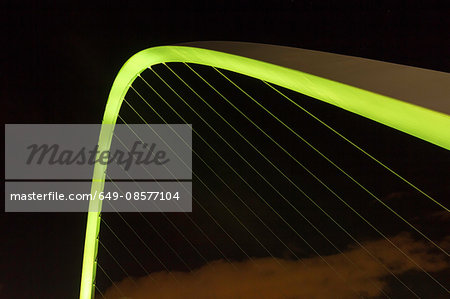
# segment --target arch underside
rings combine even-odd
[[[138,75],[151,66],[162,63],[178,62],[193,63],[220,68],[253,77],[303,94],[325,102],[396,129],[444,148],[450,151],[450,105],[441,100],[422,103],[417,98],[410,101],[399,96],[394,98],[373,91],[382,91],[386,86],[377,87],[377,82],[366,81],[365,87],[361,82],[329,71],[345,62],[349,65],[366,65],[362,69],[367,74],[372,66],[375,71],[388,67],[382,62],[370,61],[359,58],[337,55],[337,65],[332,65],[330,55],[334,54],[275,46],[241,43],[232,43],[222,42],[222,44],[193,43],[180,46],[165,46],[146,49],[136,54],[126,62],[117,75],[110,92],[104,115],[98,144],[100,152],[109,150],[114,128],[121,106],[128,89]],[[93,284],[95,276],[101,201],[92,201],[89,208],[83,262],[80,298],[87,299],[93,296]],[[96,164],[94,169],[91,193],[103,191],[106,169],[106,165]],[[435,81],[448,82],[445,88],[450,87],[450,78],[448,74],[425,70],[417,72],[417,68],[411,68],[419,77],[427,74]],[[299,62],[302,58],[310,62],[305,64],[297,63],[295,69],[285,66],[289,59]],[[288,55],[277,54],[280,61],[268,59],[277,48]],[[317,61],[327,62],[328,69],[317,67],[317,63],[311,62],[313,55]],[[221,45],[228,53],[212,50],[207,48],[219,49]],[[408,86],[397,86],[399,91],[408,90]],[[240,44],[244,56],[238,56]],[[364,74],[357,74],[356,78],[364,77]],[[404,72],[404,66],[400,66]],[[296,50],[299,55],[295,56]]]

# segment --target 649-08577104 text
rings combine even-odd
[[[114,201],[124,199],[128,201],[133,200],[150,200],[154,201],[158,200],[162,201],[167,200],[179,200],[180,198],[179,192],[145,191],[127,192],[123,193],[115,192],[95,192],[91,194],[89,193],[71,193],[67,194],[55,191],[51,191],[46,193],[38,193],[34,192],[28,193],[10,193],[10,201],[60,201],[71,200],[69,201],[78,200],[76,201],[85,200],[109,200]]]

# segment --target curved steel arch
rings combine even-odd
[[[98,143],[100,152],[109,150],[116,121],[124,98],[130,86],[137,76],[150,66],[161,63],[176,62],[194,63],[221,68],[266,81],[306,95],[368,118],[450,150],[450,74],[438,72],[366,59],[315,51],[269,45],[233,42],[197,42],[180,45],[149,48],[136,54],[125,63],[114,80],[107,102]],[[90,202],[88,216],[83,260],[80,299],[93,298],[100,222],[101,201]],[[106,165],[96,164],[94,169],[91,193],[103,191],[106,171]]]

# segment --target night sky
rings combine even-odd
[[[4,123],[100,123],[111,83],[123,63],[136,52],[149,47],[201,40],[243,41],[282,45],[361,57],[448,72],[450,67],[448,30],[450,23],[447,12],[437,5],[425,7],[413,1],[402,1],[388,8],[373,0],[370,4],[352,0],[352,5],[316,4],[288,1],[260,2],[256,5],[239,5],[222,1],[215,3],[153,4],[149,8],[105,2],[101,5],[54,7],[35,1],[28,5],[2,4],[1,16],[4,41],[2,48],[1,112]],[[283,246],[200,160],[194,157],[194,170],[266,247],[262,248],[214,198],[198,179],[194,179],[194,195],[244,250],[240,250],[195,202],[190,217],[206,232],[207,239],[184,214],[145,214],[146,221],[136,213],[122,214],[164,263],[158,263],[126,227],[118,215],[104,214],[105,221],[137,256],[148,272],[162,272],[165,266],[177,276],[186,290],[186,297],[201,298],[198,293],[205,288],[196,277],[213,277],[209,286],[227,298],[220,286],[238,284],[232,271],[238,271],[255,289],[268,285],[255,280],[248,255],[273,275],[271,282],[286,281],[274,267],[276,260],[287,264],[292,277],[308,277],[308,271],[297,264],[298,257],[309,262],[311,272],[323,278],[322,282],[311,282],[303,288],[323,299],[330,296],[323,290],[337,288],[335,275],[317,259],[317,255],[277,218],[258,197],[198,138],[194,137],[194,148],[246,202],[287,246]],[[84,213],[4,213],[3,207],[0,219],[0,298],[78,298],[86,217]],[[305,114],[280,101],[280,97],[261,82],[241,75],[225,72],[227,76],[240,85],[308,140],[349,172],[405,218],[448,251],[450,246],[448,213],[356,151]],[[297,103],[329,124],[446,206],[450,206],[450,156],[448,151],[389,128],[299,94],[280,89]],[[203,66],[191,65],[193,69],[206,78],[285,147],[332,186],[356,209],[395,242],[410,252],[441,282],[449,286],[449,261],[421,237],[360,189],[346,180],[332,167],[238,91],[234,89],[217,73]],[[182,64],[170,64],[176,71],[267,156],[367,247],[376,250],[393,271],[424,298],[445,298],[445,291],[416,268],[402,267],[381,238],[260,133]],[[373,280],[385,284],[385,289],[392,298],[410,298],[411,294],[391,277],[376,272],[352,241],[291,185],[272,169],[214,113],[174,77],[166,67],[159,65],[153,69],[166,79],[228,140],[299,210],[312,221],[340,248],[369,270]],[[254,173],[212,132],[150,72],[142,74],[194,128],[290,223],[324,256],[340,265],[340,254]],[[147,274],[130,257],[111,232],[103,224],[99,238],[127,271],[127,276],[100,245],[99,262],[114,282],[118,282],[129,276],[142,277]],[[137,294],[154,292],[158,298],[177,295],[168,275],[155,275],[158,288],[143,279],[135,289]],[[151,93],[142,82],[136,82],[136,88],[152,99],[156,109],[168,123],[182,123],[181,119]],[[164,123],[154,112],[148,111],[136,95],[130,92],[126,97],[142,114],[149,123]],[[98,269],[98,287],[103,292],[109,288],[109,298],[116,298],[110,280]],[[360,277],[350,275],[350,282],[366,296],[372,295]],[[267,296],[284,292],[288,298],[291,286],[281,284],[263,291]],[[125,106],[120,114],[129,124],[142,122]],[[348,295],[347,290],[335,289],[332,296]],[[182,258],[176,257],[161,237],[173,247]],[[134,289],[129,280],[122,284],[124,290]],[[241,293],[244,298],[259,298],[251,293]],[[199,269],[196,276],[185,274],[194,269]],[[189,243],[171,224],[183,231]],[[237,267],[230,270],[226,258]],[[148,226],[148,222],[159,231],[159,235]],[[225,257],[215,248],[214,243],[221,249]]]

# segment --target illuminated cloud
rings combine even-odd
[[[357,270],[354,266],[350,264],[343,254],[324,256],[325,260],[342,275],[342,279],[318,257],[305,258],[303,262],[299,261],[269,258],[261,258],[230,264],[223,261],[212,262],[190,273],[174,272],[170,273],[164,272],[155,273],[149,276],[133,280],[129,277],[116,285],[120,290],[113,286],[105,292],[105,298],[109,299],[128,298],[138,299],[151,298],[214,298],[218,299],[227,298],[345,298],[374,297],[381,294],[380,289],[387,289],[385,278],[390,275],[380,264],[375,261],[360,247],[354,247],[346,250],[345,255],[357,264],[362,271]],[[408,234],[402,233],[390,239],[424,269],[430,272],[435,272],[448,269],[450,265],[443,256],[430,251],[430,246],[422,242],[413,240]],[[400,275],[408,271],[421,271],[418,267],[403,256],[399,251],[395,249],[385,240],[376,240],[363,243],[365,247],[376,256],[396,275]]]
[[[450,220],[450,213],[446,211],[437,211],[427,216],[427,218],[432,219],[435,221],[442,222],[449,222]]]

